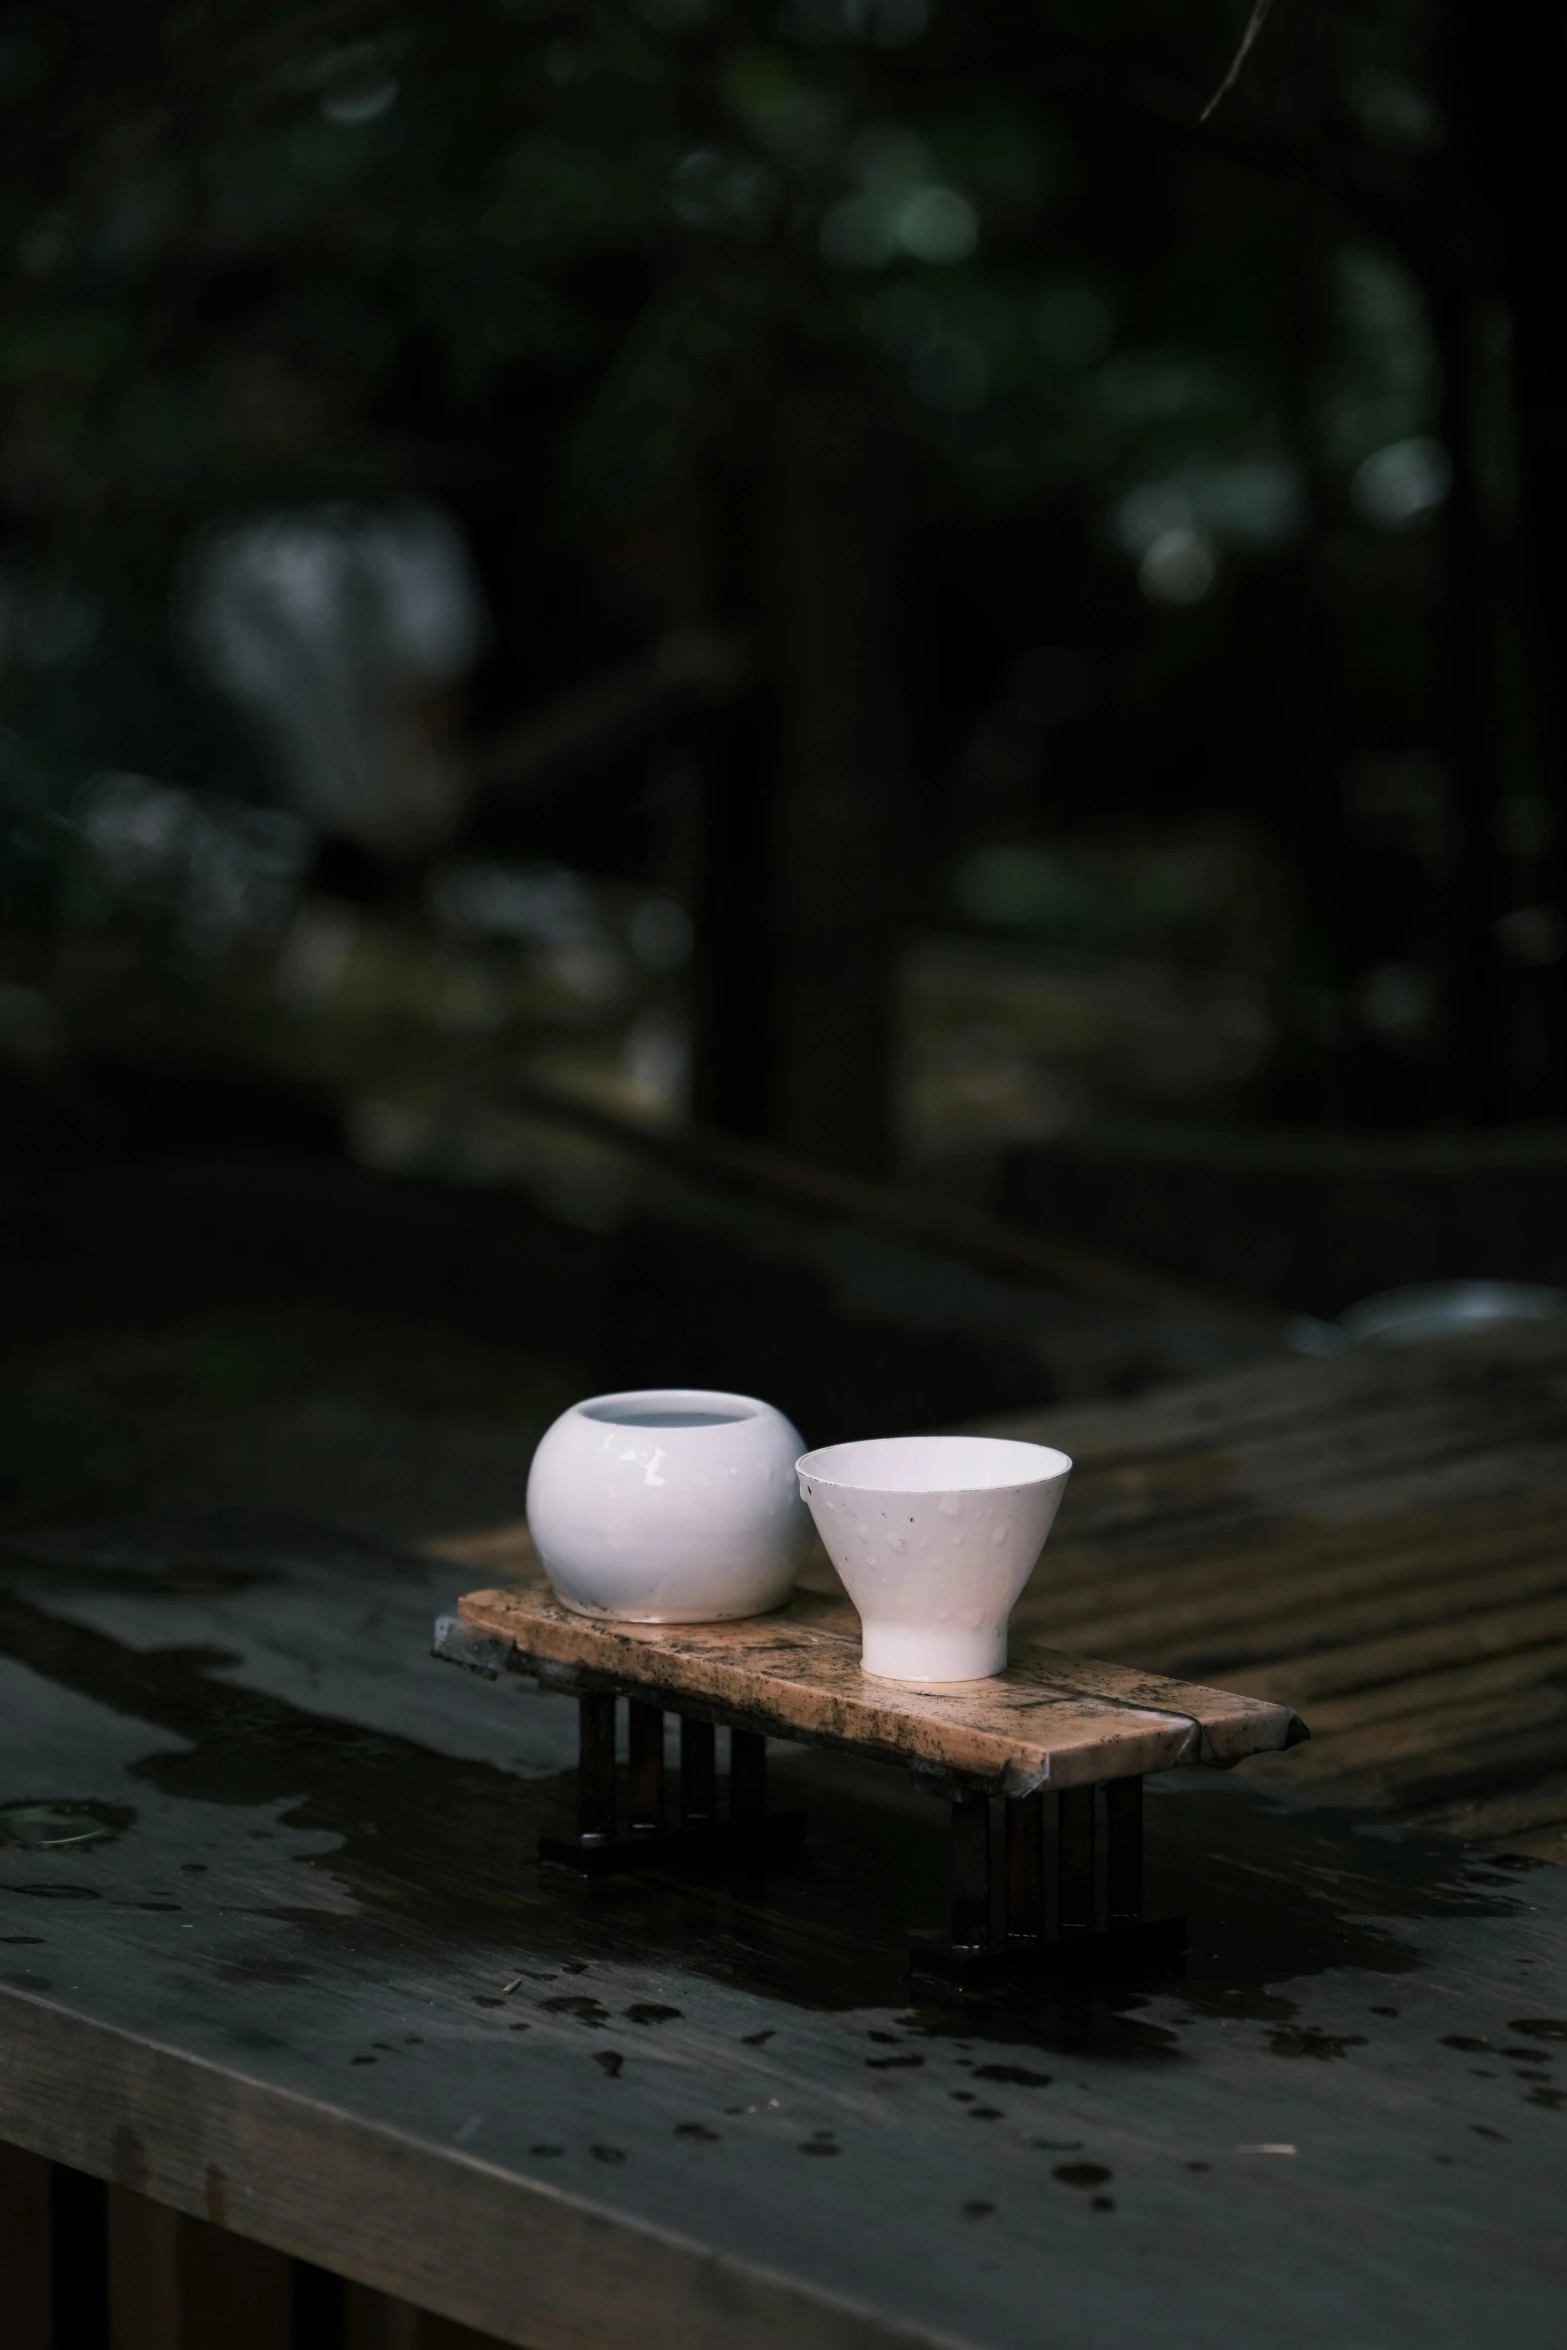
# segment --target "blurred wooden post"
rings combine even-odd
[[[897,429],[875,394],[845,373],[786,382],[778,410],[761,532],[761,593],[767,660],[778,704],[778,777],[771,843],[771,931],[775,959],[768,1120],[770,1138],[810,1157],[870,1172],[884,1166],[890,1149],[895,967],[909,822],[905,745],[894,657],[901,472]]]
[[[43,2158],[0,2143],[0,2290],[4,2297],[4,2339],[8,2350],[53,2350],[53,2316],[51,2261],[51,2166]]]
[[[1507,362],[1517,491],[1512,531],[1518,614],[1529,671],[1527,730],[1554,834],[1546,859],[1545,894],[1559,912],[1567,911],[1567,685],[1563,681],[1562,649],[1567,637],[1567,320],[1561,300],[1553,229],[1567,186],[1560,126],[1561,23],[1553,11],[1512,8],[1501,17],[1449,0],[1435,17],[1438,96],[1447,134],[1443,153],[1449,216],[1447,243],[1479,257],[1486,290],[1497,289],[1506,301],[1510,348]],[[1550,1010],[1549,1109],[1567,1108],[1567,956],[1559,956],[1540,975]],[[1460,452],[1455,448],[1455,488],[1462,489]]]
[[[776,705],[772,694],[759,690],[740,704],[708,714],[695,736],[698,812],[693,894],[697,952],[692,979],[693,1049],[693,1106],[699,1122],[719,1131],[760,1141],[768,1134],[770,1076],[774,1058],[775,966],[770,877],[779,749]]]
[[[1494,599],[1490,592],[1491,552],[1480,506],[1473,393],[1473,292],[1451,260],[1434,270],[1426,288],[1433,331],[1441,362],[1443,435],[1453,471],[1443,518],[1446,562],[1437,650],[1451,795],[1458,836],[1452,911],[1448,1009],[1462,1112],[1478,1124],[1496,1123],[1509,1108],[1506,1009],[1496,923],[1502,911],[1499,824],[1502,784],[1494,689],[1496,634]]]
[[[293,2331],[293,2263],[283,2254],[208,2222],[186,2218],[181,2223],[180,2287],[182,2312],[179,2350],[291,2350]]]
[[[417,2308],[365,2286],[351,2283],[345,2287],[344,2350],[427,2350],[424,2315]]]
[[[185,2350],[182,2316],[181,2264],[183,2220],[178,2212],[127,2189],[112,2186],[108,2192],[108,2350]]]
[[[126,2190],[108,2190],[109,2289],[108,2350],[495,2350],[489,2338],[365,2286],[347,2282]],[[0,2151],[8,2315],[0,2334],[5,2350],[75,2350],[75,2345],[56,2342],[49,2321],[46,2265],[38,2271],[43,2293],[27,2298],[28,2270],[16,2257],[37,2225],[36,2240],[47,2246],[47,2165]]]
[[[362,2286],[350,2285],[346,2288],[344,2350],[502,2350],[494,2338]]]
[[[108,2323],[107,2189],[101,2179],[59,2162],[50,2165],[49,2243],[51,2271],[51,2350],[97,2350],[107,2337]]]
[[[291,2263],[291,2327],[290,2350],[345,2350],[346,2323],[346,2287],[343,2279],[329,2268],[298,2258]]]

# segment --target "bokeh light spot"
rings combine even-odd
[[[1145,550],[1138,568],[1139,586],[1150,601],[1176,607],[1193,607],[1205,598],[1217,578],[1219,562],[1216,548],[1206,534],[1192,527],[1184,525],[1162,532]]]
[[[966,260],[975,251],[979,238],[979,223],[973,206],[956,190],[936,185],[917,188],[902,205],[897,216],[897,240],[914,259],[946,266]]]
[[[1441,443],[1429,437],[1417,436],[1394,442],[1368,456],[1357,468],[1351,480],[1351,501],[1362,518],[1377,528],[1392,531],[1407,529],[1438,508],[1445,500],[1451,481],[1451,461]]]

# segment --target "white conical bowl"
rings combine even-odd
[[[996,1437],[931,1436],[876,1439],[835,1445],[805,1454],[797,1463],[801,1490],[823,1542],[862,1618],[862,1666],[867,1673],[899,1681],[950,1682],[986,1678],[1006,1668],[1008,1618],[1043,1547],[1073,1463],[1051,1448]]]

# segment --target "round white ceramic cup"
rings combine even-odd
[[[1059,1450],[980,1435],[873,1439],[836,1445],[805,1454],[797,1464],[801,1490],[829,1554],[862,1618],[862,1667],[870,1674],[899,1681],[954,1682],[989,1677],[1006,1668],[1008,1618],[1043,1547],[1073,1463]]]
[[[651,1623],[716,1621],[760,1614],[784,1603],[810,1545],[810,1521],[799,1494],[794,1465],[802,1447],[798,1433],[782,1413],[756,1398],[721,1392],[672,1388],[609,1394],[575,1403],[545,1432],[530,1468],[526,1505],[530,1534],[560,1601],[580,1614]]]

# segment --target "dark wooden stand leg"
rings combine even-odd
[[[951,1882],[952,1946],[957,1951],[987,1950],[990,1940],[990,1806],[988,1797],[964,1791],[954,1796],[951,1806]]]
[[[688,1828],[710,1824],[717,1816],[716,1733],[712,1723],[682,1717],[680,1728],[681,1743],[680,1788],[682,1823]]]
[[[1106,1784],[1107,1923],[1111,1932],[1140,1927],[1143,1920],[1143,1784],[1140,1778],[1126,1778]]]
[[[615,1750],[616,1700],[612,1694],[590,1694],[578,1699],[579,1735],[578,1828],[580,1841],[588,1847],[611,1843],[615,1834]]]
[[[634,1699],[629,1704],[629,1833],[617,1833],[615,1794],[615,1696],[594,1694],[579,1698],[579,1831],[575,1838],[540,1837],[539,1854],[544,1863],[590,1877],[654,1867],[709,1876],[729,1869],[752,1871],[800,1856],[807,1819],[803,1811],[768,1812],[765,1741],[761,1733],[732,1731],[729,1818],[718,1817],[715,1730],[711,1723],[681,1718],[681,1826],[665,1828],[664,1712],[656,1702]]]
[[[1044,1896],[1044,1794],[1033,1795],[1007,1799],[1004,1806],[1005,1872],[1005,1932],[1010,1942],[1039,1942],[1045,1933]]]
[[[1096,1923],[1095,1846],[1095,1789],[1092,1785],[1063,1790],[1058,1799],[1058,1928],[1062,1939],[1093,1932]]]
[[[633,1836],[649,1837],[658,1835],[663,1827],[664,1766],[664,1715],[659,1705],[633,1699],[629,1703],[629,1765],[628,1780],[630,1825]]]
[[[999,1944],[989,1942],[989,1803],[983,1795],[961,1793],[952,1801],[952,1913],[950,1937],[921,1936],[911,1952],[915,1977],[964,1991],[1153,1980],[1181,1971],[1187,1943],[1184,1918],[1144,1919],[1142,1860],[1143,1788],[1139,1778],[1110,1782],[1105,1789],[1106,1920],[1099,1922],[1096,1818],[1100,1791],[1095,1785],[1063,1790],[1057,1798],[1058,1923],[1053,1939],[1044,1930],[1044,1794],[1005,1800],[1005,1936]]]
[[[730,1755],[730,1818],[733,1823],[760,1821],[767,1813],[766,1739],[759,1733],[732,1729]]]

